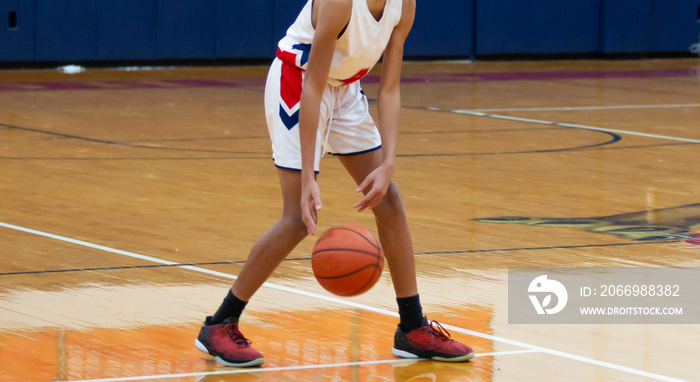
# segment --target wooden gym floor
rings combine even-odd
[[[282,207],[263,114],[262,92],[266,67],[190,68],[147,70],[91,70],[73,75],[50,71],[0,71],[0,381],[653,381],[698,380],[700,325],[508,325],[507,311],[507,269],[519,266],[700,266],[700,100],[700,61],[694,59],[638,61],[492,62],[405,63],[402,119],[395,179],[403,192],[413,234],[423,306],[429,317],[446,325],[454,337],[471,345],[478,354],[469,364],[397,360],[390,354],[396,309],[388,271],[370,292],[355,298],[334,298],[319,287],[310,271],[309,253],[315,238],[304,240],[248,305],[241,328],[267,358],[263,369],[222,368],[192,346],[202,320],[217,308],[255,240],[275,221]],[[374,228],[371,214],[354,212],[355,188],[335,157],[323,158],[320,179],[323,202],[319,231],[344,222]],[[557,225],[551,218],[592,218],[596,226]],[[362,83],[371,100],[376,94],[378,77],[371,75]],[[523,216],[522,224],[500,224],[503,216]]]

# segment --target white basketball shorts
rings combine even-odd
[[[326,152],[336,155],[350,155],[368,152],[381,148],[381,139],[376,126],[369,112],[368,101],[358,81],[338,87],[327,84],[321,102],[319,124],[317,133],[314,169],[318,173],[321,156]],[[280,168],[300,171],[302,167],[299,132],[299,110],[304,71],[282,62],[278,57],[272,64],[268,74],[265,90],[265,110],[268,128],[272,144],[274,165]]]

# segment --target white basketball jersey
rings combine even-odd
[[[377,63],[384,51],[395,27],[401,19],[403,0],[386,0],[384,11],[380,20],[376,20],[368,8],[367,0],[353,0],[351,16],[347,27],[337,42],[331,65],[328,82],[332,85],[338,86],[354,82],[363,77]],[[286,63],[305,70],[315,30],[312,24],[312,8],[313,0],[309,0],[295,21],[288,30],[286,35],[278,44],[279,50],[277,56]]]

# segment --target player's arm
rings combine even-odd
[[[314,233],[316,226],[316,211],[321,208],[320,190],[315,179],[314,166],[316,150],[316,138],[319,122],[320,106],[323,93],[327,82],[337,37],[349,21],[352,5],[352,0],[316,0],[318,11],[316,20],[315,31],[302,89],[299,121],[302,164],[302,197],[301,201],[302,217],[310,235]]]
[[[381,70],[381,79],[377,97],[378,107],[378,127],[382,142],[382,149],[383,161],[382,165],[371,173],[357,188],[357,192],[370,188],[363,199],[353,206],[360,211],[376,207],[381,201],[386,193],[389,186],[395,165],[396,145],[401,105],[400,94],[400,82],[404,43],[412,27],[415,15],[415,0],[404,0],[401,20],[395,28],[384,52]]]

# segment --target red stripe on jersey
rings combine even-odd
[[[343,85],[347,85],[357,81],[364,77],[369,71],[371,69],[369,68],[361,70],[353,76],[347,79],[343,80],[339,80]]]
[[[300,101],[302,89],[302,71],[299,69],[283,62],[282,68],[281,81],[281,89],[280,87],[281,96],[286,105],[290,109],[297,105]]]
[[[282,65],[280,93],[283,100],[289,109],[291,109],[300,102],[302,87],[302,70],[283,61]]]
[[[296,66],[296,54],[283,51],[278,48],[276,55],[282,62],[281,84],[280,91],[282,99],[289,109],[291,109],[300,102],[302,87],[302,70]]]
[[[292,66],[297,67],[297,55],[293,53],[285,51],[282,51],[282,50],[278,48],[275,56],[285,63]]]

